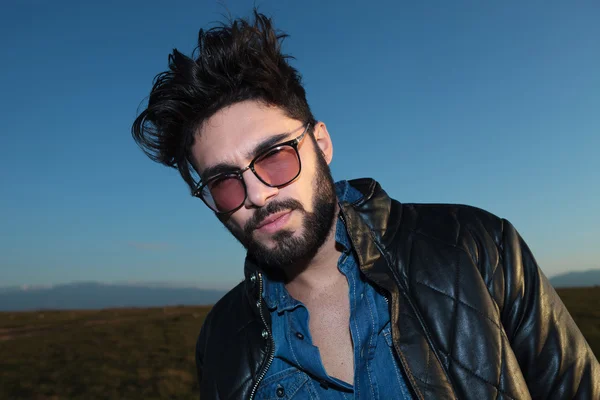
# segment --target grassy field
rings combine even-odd
[[[0,399],[198,399],[193,349],[197,335],[209,307],[170,307],[150,309],[121,309],[94,311],[60,311],[16,313],[0,313]],[[600,354],[600,287],[586,289],[562,289],[559,293],[596,354]]]
[[[198,399],[198,389],[193,352],[198,332],[209,308],[205,307],[173,307],[153,309],[120,309],[96,311],[65,311],[18,313],[0,313],[0,399]]]
[[[600,358],[600,286],[586,288],[558,289],[557,291],[568,309],[570,313],[585,337],[597,358]]]

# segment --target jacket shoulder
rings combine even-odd
[[[245,282],[241,282],[216,303],[206,317],[196,343],[195,357],[200,390],[202,398],[216,398],[218,393],[225,398],[241,398],[240,393],[247,391],[252,382],[252,374],[256,372],[247,366],[253,365],[257,357],[256,353],[261,351],[258,345],[255,349],[246,349],[248,336],[260,338],[260,331],[254,332],[259,328],[255,317],[251,309],[246,292]],[[238,377],[234,385],[229,379],[232,375]],[[231,374],[224,374],[223,371],[229,371]]]
[[[231,327],[237,322],[241,322],[239,317],[245,297],[245,282],[243,281],[237,285],[226,293],[211,309],[205,319],[202,328],[201,335],[204,330],[214,328],[218,329],[224,326]]]
[[[402,226],[411,230],[418,234],[456,246],[463,247],[465,238],[473,239],[480,241],[484,237],[498,245],[502,242],[502,235],[506,221],[492,213],[488,211],[474,206],[459,204],[441,204],[410,203],[400,205],[402,209]]]

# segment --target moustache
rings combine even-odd
[[[299,210],[304,211],[304,208],[300,202],[296,200],[292,199],[288,199],[277,202],[273,202],[269,203],[265,206],[258,209],[246,224],[244,228],[244,232],[246,236],[249,236],[252,232],[263,220],[271,215],[281,211],[290,210],[288,211]]]

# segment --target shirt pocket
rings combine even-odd
[[[297,369],[292,367],[276,373],[263,380],[260,384],[255,397],[256,399],[265,400],[305,399],[313,398],[309,394],[308,389],[306,384],[309,379],[305,373]]]

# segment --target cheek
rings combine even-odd
[[[242,207],[242,208],[229,217],[226,223],[230,227],[241,232],[250,218],[251,215]]]
[[[299,201],[303,206],[306,212],[313,212],[313,199],[315,191],[315,177],[313,171],[304,171],[308,173],[300,175],[303,177],[294,183],[296,184],[289,186],[290,192],[288,193],[281,193],[283,197],[292,198]]]

